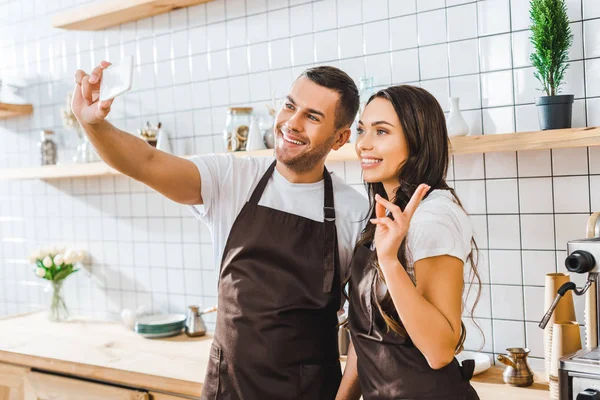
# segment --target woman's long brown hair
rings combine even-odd
[[[431,190],[446,190],[451,193],[456,203],[462,208],[462,204],[453,189],[447,185],[445,179],[449,163],[449,142],[443,110],[433,95],[421,88],[408,85],[400,85],[381,90],[370,98],[367,104],[377,97],[387,99],[393,106],[399,118],[408,148],[408,157],[400,166],[398,173],[398,186],[394,199],[389,199],[403,210],[406,206],[419,184],[425,183],[431,186]],[[388,329],[404,336],[408,336],[398,316],[389,292],[388,291],[380,302],[373,290],[373,299],[386,324]],[[473,237],[467,261],[471,268],[469,280],[469,291],[476,280],[478,289],[475,301],[469,313],[476,326],[480,326],[473,320],[473,311],[479,300],[481,291],[481,281],[477,268],[478,247]],[[388,198],[382,182],[377,183],[366,183],[370,206],[370,218],[375,218],[375,194]],[[376,226],[368,222],[355,248],[373,243]],[[367,268],[377,268],[379,283],[386,284],[375,251]],[[402,242],[397,258],[406,269],[407,264],[406,239]],[[460,338],[455,350],[456,354],[462,351],[466,336],[466,329],[461,320],[461,331]]]

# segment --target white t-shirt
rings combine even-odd
[[[201,193],[204,204],[191,206],[193,214],[207,224],[212,236],[214,250],[214,265],[217,271],[220,267],[225,245],[234,222],[266,171],[273,161],[274,157],[252,157],[238,158],[231,155],[217,155],[211,154],[191,158],[198,168],[202,179]],[[306,184],[292,184],[275,169],[258,204],[321,222],[324,220],[323,210],[324,202],[324,181]],[[341,269],[344,275],[349,266],[354,247],[366,222],[365,217],[368,212],[368,200],[332,172],[337,234]]]
[[[422,259],[442,255],[448,255],[458,258],[464,263],[471,251],[471,242],[473,231],[468,215],[455,201],[451,193],[446,190],[434,190],[419,204],[411,221],[407,236],[407,262],[406,269],[412,280],[416,283],[414,272],[414,263]],[[377,286],[377,294],[380,299],[385,295],[386,287],[382,284]]]

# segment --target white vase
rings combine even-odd
[[[246,147],[246,151],[252,151],[266,149],[264,138],[260,129],[259,126],[258,120],[256,116],[252,116],[248,136]]]
[[[167,132],[162,129],[159,129],[157,135],[158,136],[156,148],[160,150],[168,153],[172,153],[172,149],[171,149],[169,137],[167,133]]]
[[[449,137],[466,136],[469,132],[469,127],[462,115],[460,111],[459,102],[460,98],[456,97],[450,98],[451,104],[451,108],[450,113],[447,119],[447,128]]]

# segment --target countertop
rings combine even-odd
[[[200,338],[190,338],[184,335],[162,339],[146,339],[118,323],[97,321],[80,318],[64,323],[50,323],[43,312],[7,317],[0,319],[0,361],[45,370],[148,389],[199,397],[206,369],[212,336],[208,335]],[[472,383],[482,400],[505,399],[534,400],[549,399],[548,384],[536,376],[536,383],[528,388],[515,388],[502,383],[502,367],[493,368],[473,378]]]

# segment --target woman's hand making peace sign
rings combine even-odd
[[[377,225],[374,238],[375,245],[379,262],[382,267],[386,265],[394,265],[393,262],[398,262],[398,252],[402,242],[406,236],[410,225],[410,222],[419,204],[431,187],[425,184],[421,184],[415,191],[409,202],[403,211],[398,206],[378,195],[375,196],[376,203],[376,218],[371,219],[370,222]],[[385,214],[387,209],[393,216],[393,220]]]

